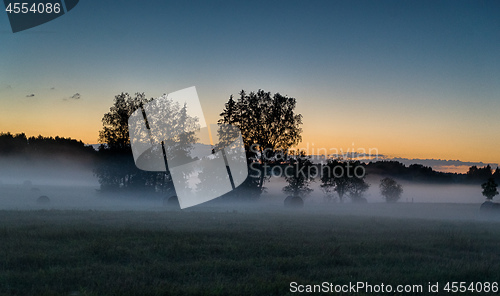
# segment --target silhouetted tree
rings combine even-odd
[[[348,188],[348,194],[352,201],[355,202],[366,202],[366,199],[363,197],[365,192],[367,191],[370,185],[369,184],[365,182],[364,177],[353,177],[349,179],[351,181]]]
[[[249,162],[253,161],[257,161],[261,164],[267,164],[273,162],[272,158],[276,153],[277,150],[286,151],[291,147],[297,144],[301,141],[301,133],[302,115],[295,113],[296,99],[282,95],[278,93],[271,95],[271,93],[260,90],[256,92],[247,93],[242,90],[239,94],[239,98],[236,102],[231,95],[223,111],[220,115],[222,118],[217,122],[220,124],[228,124],[236,126],[241,130],[242,137]],[[261,172],[258,184],[259,189],[262,189],[266,176],[265,172]]]
[[[144,93],[136,93],[134,98],[127,93],[122,93],[114,97],[114,102],[110,109],[111,110],[102,117],[103,128],[99,133],[99,141],[101,145],[99,149],[99,161],[94,172],[101,186],[101,190],[108,191],[115,191],[122,188],[132,188],[143,189],[148,181],[152,176],[136,168],[132,155],[128,126],[128,120],[132,113],[151,100],[145,97]]]
[[[116,96],[111,110],[102,117],[103,127],[99,134],[99,140],[102,144],[99,150],[100,161],[94,172],[100,182],[102,190],[114,190],[123,189],[146,190],[155,192],[159,191],[169,194],[173,194],[173,183],[169,172],[151,172],[139,170],[135,165],[131,149],[128,122],[129,118],[134,112],[153,100],[145,97],[144,93],[136,93],[134,97],[125,92]],[[163,142],[166,155],[170,156],[180,163],[189,161],[189,152],[193,147],[195,141],[194,132],[183,133],[186,129],[193,130],[197,125],[197,119],[189,117],[185,105],[181,106],[166,97],[166,100],[152,102],[160,112],[148,115],[149,124],[159,122],[176,131],[176,136],[168,137],[166,133],[171,132],[159,130],[154,136],[155,143]],[[139,134],[145,137],[150,136],[145,134]],[[148,141],[153,139],[138,139]]]
[[[346,173],[346,163],[336,159],[329,159],[326,164],[323,168],[323,172],[321,178],[322,184],[320,185],[322,189],[329,198],[335,191],[338,195],[340,202],[343,202],[345,193],[347,193],[350,181]]]
[[[108,113],[104,114],[103,119],[102,117],[103,128],[99,133],[99,142],[105,144],[105,146],[113,150],[118,150],[131,151],[128,126],[128,120],[132,113],[153,99],[146,98],[144,93],[136,93],[134,97],[131,96],[127,93],[122,93],[119,95],[115,96],[114,102]]]
[[[471,166],[466,174],[467,178],[467,180],[474,182],[480,182],[484,180],[491,178],[493,173],[490,165],[480,168],[476,167],[478,166]]]
[[[402,192],[403,194],[403,190],[402,186],[393,179],[388,177],[383,179],[382,179],[379,186],[381,191],[382,197],[383,195],[387,202],[396,202],[400,199]]]
[[[285,169],[285,179],[288,184],[283,188],[283,192],[290,194],[296,197],[305,197],[313,191],[310,187],[310,183],[314,180],[314,176],[317,176],[316,168],[309,158],[304,155],[306,154],[302,154],[295,158],[291,158],[289,164]]]
[[[483,190],[482,194],[486,197],[486,199],[491,201],[495,196],[499,194],[499,193],[497,190],[498,185],[493,178],[489,178],[487,182],[482,184],[481,186]]]
[[[358,161],[344,161],[340,159],[329,159],[326,165],[323,166],[323,171],[321,175],[321,180],[322,182],[321,187],[327,197],[331,197],[335,191],[338,195],[340,203],[344,201],[344,196],[347,195],[354,201],[361,201],[363,193],[370,187],[364,180],[364,175],[356,174],[354,170],[362,164]]]

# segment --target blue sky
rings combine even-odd
[[[216,121],[230,94],[260,89],[290,95],[298,99],[297,111],[304,115],[304,145],[313,143],[318,147],[348,148],[354,146],[366,149],[376,147],[382,154],[410,158],[433,158],[500,163],[498,130],[500,126],[500,2],[496,1],[114,1],[81,1],[78,6],[62,17],[32,29],[14,34],[10,30],[6,13],[0,13],[0,131],[23,132],[30,134],[57,135],[82,139],[90,144],[96,142],[102,116],[111,106],[114,96],[121,92],[144,92],[151,97],[196,85],[208,121]],[[76,93],[80,94],[80,100],[70,99]]]

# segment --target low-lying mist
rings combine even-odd
[[[481,194],[482,190],[480,185],[458,184],[420,183],[397,180],[403,187],[404,191],[401,198],[398,202],[401,203],[411,202],[418,203],[480,203],[484,202],[484,198]],[[366,182],[370,185],[369,189],[365,192],[364,196],[369,203],[380,203],[385,201],[380,193],[379,183],[383,177],[371,175],[367,177]],[[265,184],[268,195],[283,195],[282,188],[287,184],[283,178],[272,177],[270,182]],[[320,186],[321,182],[317,181],[311,184],[312,192],[304,199],[309,201],[320,202],[326,198]],[[346,201],[349,202],[349,197]]]
[[[312,182],[313,193],[304,198],[304,209],[286,209],[283,204],[286,194],[281,191],[286,184],[283,178],[273,177],[265,184],[266,190],[257,201],[239,202],[223,202],[218,199],[182,211],[204,211],[249,213],[256,212],[301,214],[306,213],[333,215],[356,215],[400,217],[434,219],[477,219],[480,204],[484,201],[479,185],[461,185],[419,184],[410,182],[400,181],[404,189],[402,197],[397,204],[388,204],[383,200],[378,186],[381,177],[371,175],[366,181],[371,185],[365,196],[367,204],[352,204],[347,197],[344,203],[326,200],[318,182]],[[127,194],[113,194],[99,192],[99,184],[92,171],[92,166],[85,163],[61,159],[55,162],[51,160],[31,162],[26,159],[0,158],[0,210],[91,210],[114,211],[171,211],[180,209],[163,204],[165,196],[158,194],[145,194],[140,192]],[[41,196],[46,196],[48,201],[39,200]]]
[[[92,171],[93,164],[91,159],[87,158],[77,159],[62,155],[58,157],[53,156],[44,158],[18,157],[0,157],[0,184],[7,184],[14,185],[26,183],[31,183],[37,186],[41,185],[54,186],[97,186],[99,185]]]

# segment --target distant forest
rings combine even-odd
[[[86,154],[92,156],[95,152],[92,146],[85,145],[82,141],[78,141],[70,138],[52,137],[44,137],[40,135],[36,137],[28,137],[23,133],[18,134],[4,133],[0,133],[0,156],[4,157],[19,156],[29,157],[40,156],[53,156],[70,154],[76,157]]]
[[[0,157],[19,157],[31,160],[35,160],[41,158],[47,159],[61,157],[72,158],[76,161],[82,161],[84,158],[91,165],[98,167],[103,165],[107,158],[112,157],[109,150],[103,149],[96,150],[93,146],[86,145],[81,141],[69,138],[55,137],[44,137],[40,135],[36,137],[27,137],[24,133],[18,134],[13,134],[8,133],[0,133]],[[400,162],[383,160],[361,164],[366,168],[367,175],[378,175],[382,177],[391,177],[408,181],[427,183],[446,183],[479,184],[492,177],[500,182],[500,168],[493,169],[490,165],[482,167],[473,166],[469,168],[468,172],[464,174],[438,172],[429,167],[419,164],[413,164],[408,166]],[[124,157],[129,158],[128,162],[134,163],[131,154]]]
[[[392,177],[404,180],[419,182],[434,183],[460,183],[479,184],[492,177],[500,181],[500,169],[497,167],[494,171],[490,165],[488,165],[483,167],[471,166],[466,174],[448,173],[435,171],[430,167],[419,164],[412,164],[407,166],[397,161],[376,161],[365,164],[367,174],[372,174]]]

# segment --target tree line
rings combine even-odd
[[[493,170],[489,165],[482,168],[473,165],[466,174],[436,172],[430,167],[418,164],[408,166],[396,161],[378,161],[365,163],[351,160],[330,159],[323,167],[313,163],[304,155],[279,155],[301,142],[302,124],[302,115],[295,112],[296,99],[279,93],[273,94],[261,90],[254,92],[241,91],[237,98],[230,96],[220,115],[219,125],[233,125],[240,129],[244,143],[249,173],[254,169],[261,172],[257,178],[247,178],[242,185],[222,197],[234,199],[243,197],[258,198],[265,189],[265,184],[271,176],[268,171],[270,167],[282,166],[289,168],[282,175],[288,183],[282,191],[293,196],[305,196],[311,192],[309,185],[313,177],[298,175],[293,170],[321,170],[321,188],[327,197],[343,201],[345,196],[349,196],[353,201],[363,202],[363,193],[369,188],[363,178],[348,178],[349,165],[362,167],[366,174],[381,175],[383,179],[380,185],[382,194],[389,200],[396,200],[402,189],[393,178],[415,182],[438,183],[479,183],[489,179],[500,180],[500,169]],[[91,155],[94,165],[94,173],[100,183],[101,191],[122,192],[135,191],[160,193],[164,195],[174,195],[173,183],[169,172],[150,172],[141,170],[136,167],[132,154],[128,121],[131,115],[148,103],[152,102],[154,98],[147,98],[144,93],[129,94],[121,93],[115,97],[109,112],[105,113],[102,119],[103,128],[99,133],[100,147],[96,150],[92,147],[71,138],[51,137],[27,137],[23,134],[0,133],[0,156],[25,155],[33,156],[65,154],[74,155]],[[192,149],[196,139],[191,135],[184,138],[176,138],[173,146],[185,151],[185,156]],[[180,116],[186,120],[186,106],[181,106],[171,103],[168,107],[168,117]],[[347,175],[332,174],[336,169],[345,171]]]
[[[40,135],[38,136],[27,137],[24,133],[14,134],[7,132],[6,133],[0,132],[0,156],[37,156],[46,155],[71,154],[74,156],[86,154],[92,154],[96,151],[90,146],[86,145],[81,141],[70,138],[58,137],[44,137]]]

